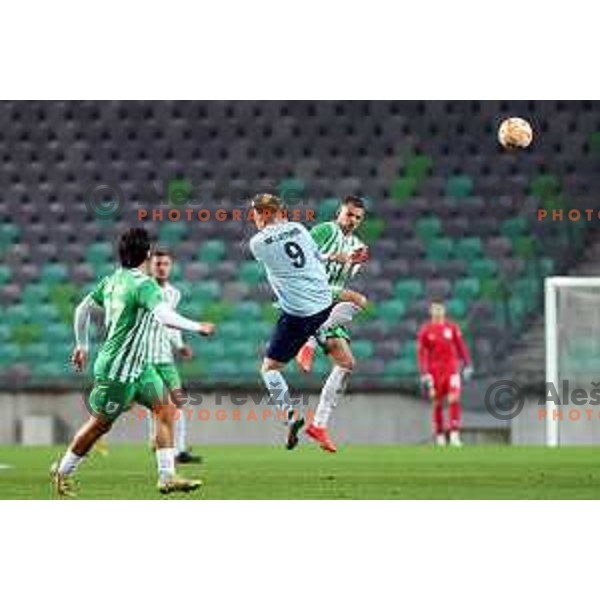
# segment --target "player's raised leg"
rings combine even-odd
[[[331,372],[323,386],[313,422],[306,428],[306,434],[320,444],[321,448],[329,452],[336,452],[337,448],[328,433],[328,425],[333,411],[344,392],[350,378],[355,365],[355,361],[348,341],[342,337],[327,339],[327,351],[332,361],[333,365]]]

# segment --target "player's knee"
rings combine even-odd
[[[459,400],[459,395],[455,394],[451,394],[448,396],[448,400],[449,404],[453,404],[458,402]]]
[[[368,303],[368,301],[367,297],[362,294],[359,293],[358,292],[353,300],[356,305],[363,310],[367,307]]]
[[[351,355],[341,357],[336,360],[336,365],[349,371],[353,371],[356,361],[352,355]]]

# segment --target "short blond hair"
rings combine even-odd
[[[254,210],[261,215],[264,220],[281,214],[284,209],[284,204],[278,196],[271,194],[257,194],[252,199],[251,203]]]

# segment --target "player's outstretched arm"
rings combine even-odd
[[[89,327],[91,314],[95,311],[101,310],[99,306],[93,299],[91,294],[88,294],[75,309],[74,320],[75,347],[71,359],[76,370],[80,371],[84,369],[86,365],[89,349]]]
[[[205,322],[197,322],[189,319],[179,314],[165,302],[161,302],[156,306],[152,312],[155,318],[162,324],[166,326],[181,330],[195,332],[205,336],[213,335],[215,331],[216,327],[213,323]]]

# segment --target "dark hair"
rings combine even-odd
[[[174,254],[169,248],[162,246],[158,246],[153,249],[152,254],[153,257],[168,257],[172,259],[170,260],[175,260],[175,258]]]
[[[147,231],[143,228],[130,228],[121,235],[118,246],[120,262],[123,267],[130,268],[134,268],[140,266],[148,257],[151,247],[150,239]]]
[[[342,199],[341,203],[342,207],[351,204],[356,207],[361,209],[366,210],[366,204],[364,199],[358,196],[352,195],[348,195]]]
[[[430,298],[430,304],[438,304],[445,305],[445,301],[443,297],[439,295],[435,295]]]

